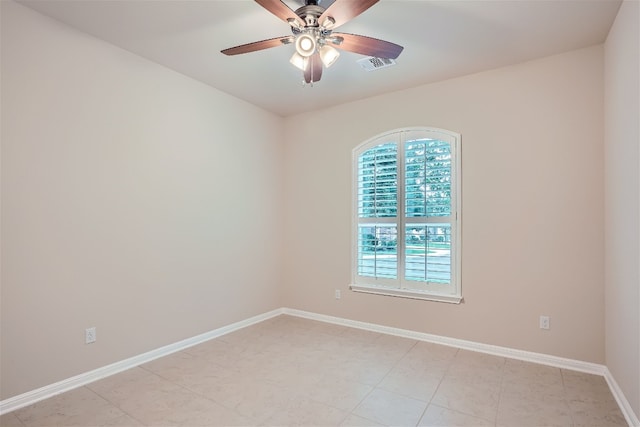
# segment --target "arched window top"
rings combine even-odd
[[[362,151],[369,147],[377,145],[383,141],[387,140],[397,142],[398,137],[402,135],[409,139],[412,138],[421,139],[419,138],[447,141],[445,142],[454,143],[460,140],[460,134],[455,132],[444,129],[432,127],[409,127],[405,128],[400,128],[384,132],[374,136],[363,142],[354,148],[354,152]]]

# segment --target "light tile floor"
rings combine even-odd
[[[201,426],[267,425],[378,426],[626,426],[624,418],[602,377],[519,361],[283,315],[229,334],[2,416],[0,422],[2,426]]]

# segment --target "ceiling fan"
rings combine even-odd
[[[403,50],[402,46],[386,41],[360,35],[343,33],[333,33],[334,29],[344,24],[362,13],[380,0],[336,0],[326,9],[319,5],[320,0],[305,0],[305,4],[294,11],[281,0],[254,0],[270,12],[290,25],[293,35],[283,36],[233,47],[220,51],[227,55],[237,55],[289,44],[295,44],[295,51],[290,62],[304,72],[304,79],[307,84],[321,80],[323,65],[328,68],[337,60],[339,53],[335,47],[348,51],[364,55],[388,59],[396,59]]]

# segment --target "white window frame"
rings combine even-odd
[[[429,127],[408,127],[394,130],[377,135],[357,146],[352,152],[352,235],[351,262],[352,276],[350,288],[353,291],[392,296],[459,304],[462,300],[461,271],[461,254],[462,250],[461,227],[462,216],[461,211],[461,135],[452,131]],[[406,217],[405,206],[405,136],[418,133],[428,138],[448,142],[451,150],[451,214],[445,222],[442,217]],[[439,223],[444,222],[451,224],[451,283],[445,286],[433,283],[408,281],[404,279],[405,271],[405,225],[413,223]],[[358,190],[359,156],[366,151],[379,145],[393,142],[397,145],[397,216],[393,218],[359,218],[358,205]],[[385,279],[358,275],[358,226],[363,223],[394,223],[397,228],[397,279]],[[414,289],[420,286],[424,289]]]

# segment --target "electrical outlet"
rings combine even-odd
[[[340,299],[341,297],[341,291],[339,290],[335,290],[335,299]]]
[[[87,328],[85,331],[85,344],[95,343],[96,339],[96,328],[94,327],[90,327],[92,328]]]
[[[541,315],[539,321],[539,325],[540,329],[549,330],[550,328],[550,317]]]

